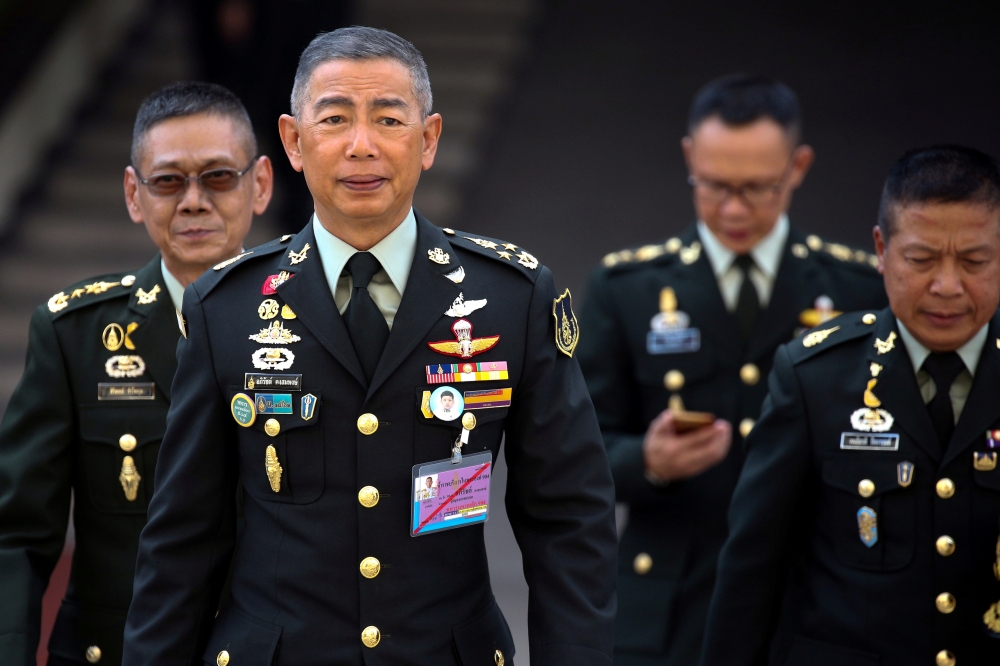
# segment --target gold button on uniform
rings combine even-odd
[[[957,603],[956,597],[948,592],[943,592],[937,596],[935,603],[938,611],[944,614],[948,614],[954,611]]]
[[[367,413],[360,416],[357,421],[357,426],[360,432],[365,435],[372,435],[378,428],[378,418],[373,414]]]
[[[740,422],[739,427],[739,431],[741,436],[745,438],[749,435],[753,428],[755,424],[754,420],[750,418],[745,418]]]
[[[740,377],[745,385],[752,386],[758,383],[760,379],[760,370],[754,363],[747,363],[740,368]]]
[[[380,562],[377,558],[371,557],[365,557],[360,564],[360,571],[363,576],[368,579],[375,578],[379,574],[381,567]]]
[[[102,651],[97,645],[93,645],[88,647],[85,653],[85,656],[88,663],[95,664],[99,662],[102,656]]]
[[[280,430],[280,423],[275,419],[271,418],[266,421],[264,425],[264,429],[267,435],[274,437],[279,434]]]
[[[358,493],[358,499],[360,504],[365,507],[368,508],[374,507],[378,503],[380,498],[379,491],[374,486],[364,486]]]
[[[494,659],[496,666],[504,666],[505,660],[502,652],[497,648],[494,655]]]
[[[119,445],[122,450],[126,452],[131,452],[136,448],[137,442],[136,438],[132,435],[127,433],[121,436],[119,440]]]
[[[671,391],[678,391],[684,386],[685,380],[684,374],[677,370],[671,370],[664,375],[664,384],[667,389]]]
[[[956,546],[955,541],[950,536],[944,535],[936,539],[936,549],[939,554],[946,557],[951,555],[954,553]]]
[[[470,431],[476,427],[477,421],[475,415],[469,412],[467,412],[462,416],[461,421],[463,428]]]
[[[937,653],[935,661],[936,666],[956,666],[957,660],[954,654],[947,650],[942,650]]]
[[[633,561],[633,567],[635,572],[640,575],[644,575],[650,571],[653,565],[653,561],[650,555],[644,552],[638,554]]]
[[[368,626],[362,631],[361,638],[363,644],[369,648],[373,648],[377,646],[380,641],[380,633],[378,628],[374,626]]]
[[[861,496],[866,498],[870,497],[874,494],[875,490],[875,484],[869,479],[864,479],[858,483],[858,491]]]
[[[225,650],[218,653],[216,662],[217,666],[227,666],[230,661],[230,657],[229,653]]]
[[[954,495],[956,488],[954,482],[948,478],[941,478],[936,485],[936,491],[939,497],[946,499],[951,497]]]
[[[876,315],[872,313],[866,313],[862,318],[862,322],[865,324],[870,325],[874,324],[877,319]]]

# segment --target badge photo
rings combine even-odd
[[[421,477],[416,486],[414,501],[426,501],[437,497],[438,489],[438,474],[430,474],[425,477]]]
[[[453,421],[459,418],[464,410],[464,399],[461,392],[450,386],[441,386],[434,390],[430,395],[429,406],[430,410],[434,416],[443,421]]]

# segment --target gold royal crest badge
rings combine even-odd
[[[579,340],[580,333],[577,319],[572,308],[572,299],[570,291],[566,289],[563,294],[554,300],[552,312],[555,320],[555,340],[557,349],[571,358]]]

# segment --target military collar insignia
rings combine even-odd
[[[803,337],[802,343],[804,347],[812,347],[822,343],[834,332],[840,329],[840,325],[835,327],[813,332]]]
[[[262,295],[270,295],[275,294],[278,287],[285,282],[294,277],[294,274],[283,270],[277,274],[268,276],[263,283],[261,290]]]
[[[141,357],[136,355],[120,355],[109,358],[105,365],[106,373],[113,378],[138,377],[144,374],[146,367],[145,363]]]
[[[679,251],[679,255],[682,262],[687,265],[693,264],[699,259],[702,248],[700,242],[696,241],[691,243],[691,245],[685,248],[681,248]]]
[[[487,299],[473,300],[464,301],[464,294],[460,293],[451,306],[444,314],[451,317],[464,317],[481,308],[487,304]]]
[[[459,284],[463,282],[465,278],[465,272],[464,267],[460,266],[455,270],[446,274],[445,277],[450,280],[455,284]]]
[[[571,358],[579,341],[580,332],[577,319],[572,308],[572,299],[570,291],[566,289],[563,294],[553,300],[552,314],[555,320],[555,342],[558,350]]]
[[[249,336],[249,340],[264,344],[288,344],[300,341],[300,336],[292,334],[290,330],[284,328],[282,321],[273,321],[270,326],[260,330],[259,333]]]
[[[452,330],[456,337],[456,341],[449,341],[427,342],[428,346],[435,351],[442,354],[464,358],[470,358],[495,346],[500,339],[499,335],[477,338],[472,337],[473,325],[465,319],[460,319],[452,325]]]
[[[289,350],[284,348],[261,348],[254,352],[252,356],[252,362],[255,368],[262,370],[285,370],[291,367],[296,356]]]
[[[876,337],[874,345],[879,355],[885,354],[894,349],[895,345],[895,340],[897,336],[895,331],[891,331],[884,342]]]
[[[219,263],[214,266],[212,270],[218,271],[252,254],[252,251],[247,251]]]
[[[307,242],[299,252],[289,251],[287,256],[291,265],[296,265],[303,262],[307,258],[307,254],[311,247]]]
[[[138,288],[135,293],[138,305],[148,305],[153,303],[157,300],[157,296],[161,291],[161,287],[157,284],[148,292],[141,288]]]
[[[428,259],[433,262],[442,265],[446,265],[450,263],[450,255],[444,252],[441,248],[436,247],[427,251]]]

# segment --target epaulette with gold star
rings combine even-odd
[[[873,327],[881,313],[877,311],[868,310],[846,313],[835,317],[812,329],[808,330],[792,341],[787,343],[793,363],[797,364],[821,353],[842,343],[872,334]]]
[[[847,266],[853,265],[863,266],[867,269],[878,269],[878,260],[877,256],[868,252],[841,244],[826,241],[816,235],[808,235],[804,247],[798,251],[793,245],[793,252],[796,256],[809,254],[803,250],[808,249],[820,256],[828,256]]]
[[[702,244],[696,239],[686,246],[679,237],[673,237],[663,243],[646,245],[636,248],[625,249],[605,255],[601,262],[604,267],[610,268],[644,264],[662,258],[675,258],[687,265],[692,264],[698,260],[702,251]]]
[[[454,246],[474,251],[495,260],[518,268],[520,272],[534,282],[537,276],[540,265],[538,259],[519,246],[509,242],[451,229],[445,228],[441,230],[448,236],[449,242]]]
[[[54,318],[79,308],[118,297],[124,297],[130,295],[130,289],[135,281],[135,275],[130,273],[114,273],[82,281],[52,296],[47,302],[47,308]]]

